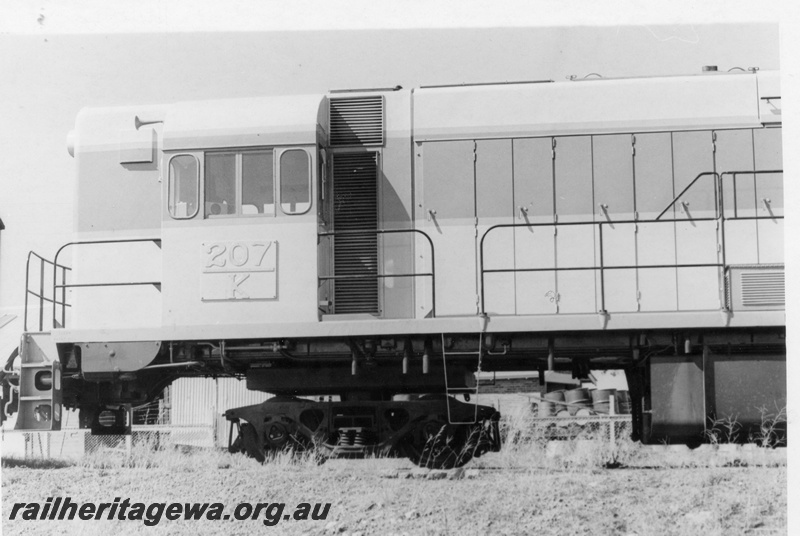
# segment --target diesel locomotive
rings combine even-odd
[[[245,379],[248,388],[276,395],[260,405],[229,409],[230,447],[260,459],[288,446],[315,450],[324,457],[390,452],[430,467],[453,467],[500,446],[497,411],[480,403],[476,371],[568,371],[580,378],[597,369],[625,369],[631,396],[635,440],[698,443],[713,420],[734,415],[745,431],[756,432],[764,410],[785,405],[785,323],[780,73],[752,70],[745,72],[707,72],[683,76],[335,90],[326,94],[265,97],[81,110],[67,146],[76,161],[74,239],[50,257],[29,256],[25,331],[20,342],[18,373],[7,364],[3,412],[17,412],[18,430],[59,430],[63,408],[80,410],[81,425],[99,434],[125,433],[130,428],[129,409],[155,399],[175,378],[233,376]]]

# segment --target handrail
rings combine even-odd
[[[601,307],[600,312],[605,312],[604,277],[603,270],[609,270],[647,268],[687,268],[722,267],[721,263],[693,263],[646,265],[618,265],[604,266],[602,228],[607,225],[653,223],[672,223],[686,221],[681,219],[672,219],[668,220],[630,220],[587,222],[556,222],[533,224],[528,223],[522,224],[499,224],[489,227],[482,236],[480,242],[480,288],[481,312],[485,314],[485,273],[550,272],[599,270],[601,279]],[[593,266],[580,266],[536,268],[484,269],[484,241],[489,232],[498,228],[546,227],[575,226],[579,225],[590,226],[597,226],[600,230],[599,238],[600,242],[600,264]],[[717,218],[695,218],[691,221],[716,221]]]
[[[356,230],[326,231],[318,232],[318,237],[327,236],[348,236],[390,234],[413,233],[422,235],[427,241],[430,247],[431,253],[431,271],[422,273],[400,274],[379,274],[327,276],[318,276],[318,281],[339,280],[357,280],[362,279],[367,280],[376,279],[407,277],[430,277],[432,282],[431,285],[432,292],[431,313],[432,318],[436,316],[436,292],[435,261],[435,250],[433,242],[429,235],[423,231],[418,229],[378,229],[374,230]]]
[[[161,248],[161,238],[128,238],[126,239],[116,239],[94,240],[77,241],[69,242],[61,246],[57,251],[53,262],[56,267],[59,255],[67,248],[73,246],[128,243],[135,243],[152,242]],[[64,284],[58,285],[55,276],[55,266],[54,273],[53,293],[54,297],[57,290],[60,289],[65,297],[66,288],[77,288],[123,286],[154,285],[159,290],[161,282],[136,282],[102,283]],[[62,308],[61,326],[63,327],[66,322],[66,309]],[[57,327],[58,323],[55,306],[53,312],[53,328]]]
[[[481,312],[485,315],[485,273],[546,272],[600,270],[600,290],[601,304],[600,313],[606,314],[605,303],[604,271],[621,269],[692,268],[713,267],[722,268],[726,267],[724,225],[725,221],[744,220],[783,219],[783,216],[753,217],[740,217],[735,213],[734,218],[726,218],[724,210],[722,178],[726,176],[734,176],[742,174],[772,174],[783,173],[783,170],[751,170],[747,171],[703,172],[697,175],[670,203],[655,219],[649,220],[632,219],[626,220],[603,221],[563,222],[498,224],[489,227],[483,234],[479,243],[480,293]],[[660,219],[680,198],[693,185],[701,178],[708,175],[715,176],[718,196],[714,217],[691,218],[691,222],[718,221],[722,223],[722,263],[683,263],[651,265],[621,265],[605,266],[603,239],[603,225],[663,223],[676,223],[688,221],[682,218]],[[597,226],[599,230],[599,265],[592,266],[568,267],[489,269],[485,269],[484,243],[490,232],[499,228],[520,228],[574,226]]]
[[[720,174],[720,180],[724,179],[727,176],[731,176],[734,182],[734,193],[736,189],[735,183],[736,176],[741,175],[750,175],[773,174],[782,174],[784,170],[743,170],[739,171],[727,171]],[[734,218],[728,218],[737,220],[742,219],[757,219],[759,218],[749,217],[738,218],[738,204],[736,195],[733,196],[734,206]],[[721,210],[724,208],[722,205]]]
[[[719,185],[719,175],[715,172],[703,172],[699,174],[681,191],[655,219],[656,220],[660,220],[661,216],[666,213],[669,209],[673,207],[680,197],[694,185],[701,177],[706,176],[714,176],[716,180],[715,181],[715,186]],[[719,188],[717,187],[715,191]]]
[[[25,295],[24,315],[23,326],[24,331],[28,332],[28,315],[29,295],[39,298],[39,324],[38,331],[42,331],[44,323],[44,302],[52,303],[54,310],[59,304],[63,307],[71,307],[71,305],[66,303],[64,294],[61,301],[57,301],[57,297],[54,291],[52,300],[45,295],[44,288],[44,278],[45,264],[54,265],[54,277],[56,277],[59,267],[61,271],[62,282],[66,280],[66,271],[71,271],[70,267],[58,264],[45,258],[33,251],[29,251],[26,262]],[[32,257],[36,257],[39,261],[40,266],[39,273],[39,293],[30,290],[30,266]],[[54,284],[58,282],[55,278]]]

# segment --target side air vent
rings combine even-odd
[[[339,153],[333,156],[333,224],[336,234],[334,240],[334,274],[342,277],[334,283],[334,314],[358,313],[379,314],[378,283],[378,242],[376,230],[378,222],[377,205],[377,153]]]
[[[750,266],[731,266],[728,275],[728,294],[729,306],[734,310],[746,310],[750,309],[761,310],[781,309],[785,307],[785,275],[783,265],[752,265]]]
[[[378,96],[337,98],[332,98],[330,102],[330,143],[331,147],[356,146],[382,146],[384,142],[384,101],[383,96]]]

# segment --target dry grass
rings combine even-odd
[[[737,446],[731,445],[739,439],[741,427],[734,417],[730,417],[711,422],[706,435],[709,444],[693,451],[682,445],[647,446],[631,441],[628,435],[618,430],[614,441],[610,441],[608,424],[569,433],[566,438],[555,440],[548,436],[552,434],[525,407],[505,415],[500,422],[504,448],[498,453],[490,453],[469,463],[468,467],[522,470],[589,471],[620,467],[663,468],[717,467],[732,466],[782,466],[786,464],[785,452],[764,452],[784,445],[786,416],[786,407],[770,411],[761,407],[762,423],[758,437],[749,438],[759,445]],[[29,458],[3,458],[2,467],[23,467],[41,469],[77,466],[89,469],[140,469],[157,468],[180,472],[252,468],[255,462],[240,454],[229,454],[225,449],[195,448],[164,448],[151,441],[138,441],[132,445],[130,452],[119,448],[102,448],[85,455],[80,460]],[[313,451],[299,452],[286,451],[270,455],[263,465],[275,469],[314,468],[320,464]],[[383,466],[384,456],[372,455],[358,463],[365,467]],[[407,464],[408,460],[397,460],[397,464]]]
[[[473,462],[476,467],[496,467],[520,470],[590,471],[623,467],[652,468],[692,468],[737,466],[777,467],[786,466],[786,450],[773,451],[774,447],[784,445],[782,432],[785,428],[785,407],[770,413],[762,409],[761,432],[751,445],[733,445],[739,438],[741,427],[735,419],[722,419],[711,427],[707,436],[710,443],[692,451],[684,445],[644,445],[630,440],[629,429],[624,433],[618,429],[612,443],[608,424],[586,428],[570,434],[566,438],[555,440],[548,437],[548,430],[538,424],[532,413],[523,409],[506,415],[501,423],[504,442],[502,451]]]
[[[79,461],[55,466],[52,460],[3,460],[4,509],[16,501],[44,501],[47,497],[68,496],[81,501],[128,497],[133,501],[223,502],[229,509],[241,501],[285,502],[289,508],[301,502],[331,502],[331,516],[324,521],[306,522],[283,521],[272,531],[277,534],[520,534],[559,535],[564,534],[709,535],[786,533],[786,459],[781,467],[736,467],[724,461],[724,448],[708,446],[691,452],[682,446],[642,446],[622,437],[613,445],[587,432],[570,440],[547,441],[528,415],[521,413],[503,420],[504,449],[469,463],[458,480],[418,478],[427,471],[409,471],[409,461],[372,456],[360,461],[335,460],[320,467],[312,456],[281,453],[260,464],[244,456],[216,449],[155,449],[143,443],[133,445],[130,455],[113,448],[96,452]],[[139,521],[107,521],[58,523],[3,520],[3,526],[9,533],[52,534],[138,534],[144,528]],[[146,531],[153,534],[188,535],[230,533],[247,534],[264,530],[260,520],[221,525],[217,522],[165,522]],[[604,470],[611,463],[621,464],[626,470]],[[759,448],[759,454],[785,451]]]

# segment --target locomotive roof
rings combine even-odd
[[[557,136],[592,133],[638,132],[714,128],[750,128],[781,121],[779,101],[766,102],[765,97],[780,98],[779,72],[757,72],[638,78],[598,79],[553,83],[506,83],[448,86],[423,86],[410,91],[396,88],[400,93],[413,93],[413,137],[418,142],[425,141],[533,136]],[[130,118],[130,130],[139,129],[139,123],[163,123],[163,149],[169,151],[231,147],[313,145],[323,140],[328,126],[328,94],[307,94],[180,102],[171,105],[82,110],[79,143],[84,146],[103,144],[118,137],[119,126],[111,126],[107,113]]]
[[[291,145],[313,144],[317,143],[317,131],[321,123],[319,115],[324,100],[323,95],[309,95],[277,96],[186,102],[178,103],[169,107],[164,126],[164,150],[193,149],[238,146]]]

